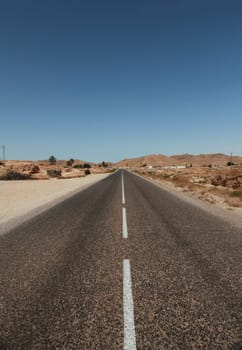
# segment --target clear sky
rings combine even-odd
[[[59,159],[77,158],[92,161],[116,161],[124,158],[153,153],[162,153],[168,155],[186,153],[213,153],[217,152],[242,154],[242,0],[74,0],[0,0],[0,145],[5,144],[7,159],[47,159],[52,153]]]

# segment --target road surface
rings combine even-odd
[[[0,349],[91,349],[122,349],[126,350],[145,349],[226,349],[242,337],[242,258],[242,231],[200,209],[185,202],[141,178],[124,171],[118,171],[112,175],[0,237]]]

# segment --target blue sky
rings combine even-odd
[[[6,154],[9,159],[47,159],[52,153],[59,159],[77,158],[93,161],[117,161],[124,158],[153,153],[162,153],[168,155],[186,153],[196,154],[217,152],[242,154],[242,0],[236,0],[92,0],[0,0],[0,144],[6,144]]]

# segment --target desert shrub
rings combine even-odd
[[[51,177],[60,177],[61,175],[61,170],[53,169],[48,169],[47,171],[47,175]]]
[[[168,179],[172,176],[169,174],[161,174],[160,173],[159,178],[164,179]]]
[[[87,175],[91,174],[90,170],[89,169],[85,169],[85,175]]]
[[[84,163],[83,166],[83,168],[90,169],[91,167],[91,165],[87,163]]]
[[[113,169],[109,169],[105,170],[105,173],[112,173],[116,171],[116,170],[114,167]]]
[[[226,176],[217,175],[216,177],[215,175],[215,177],[211,179],[211,184],[215,186],[221,186],[226,187],[227,184],[227,180]]]
[[[178,176],[174,175],[176,176],[171,176],[172,182],[176,184],[177,186],[181,186],[181,187],[185,186],[190,187],[194,187],[194,185],[193,184],[189,182],[189,179],[183,176]]]
[[[69,168],[70,167],[73,165],[74,161],[74,159],[72,158],[66,162],[66,164]]]
[[[83,169],[83,164],[75,164],[73,167],[73,168],[78,169]]]
[[[8,171],[4,174],[0,176],[0,180],[26,180],[31,178],[30,175],[26,174],[24,174],[11,170]]]
[[[237,191],[231,192],[230,196],[233,197],[241,198],[242,200],[242,191],[240,190],[241,191]]]
[[[50,164],[56,164],[56,159],[53,155],[51,156],[50,156],[48,161],[49,161]]]
[[[227,166],[231,166],[235,164],[234,163],[230,161],[228,163],[227,161]]]

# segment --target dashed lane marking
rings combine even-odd
[[[126,208],[122,208],[122,224],[123,234],[123,238],[126,239],[128,238],[128,230],[127,225],[126,212]]]
[[[134,311],[132,291],[132,287],[131,274],[130,263],[129,259],[124,259],[123,264],[123,302],[124,324],[124,350],[136,350],[136,337],[135,332],[134,315]]]
[[[124,184],[123,171],[122,173],[122,203],[124,206],[125,202],[125,197],[124,188]]]

